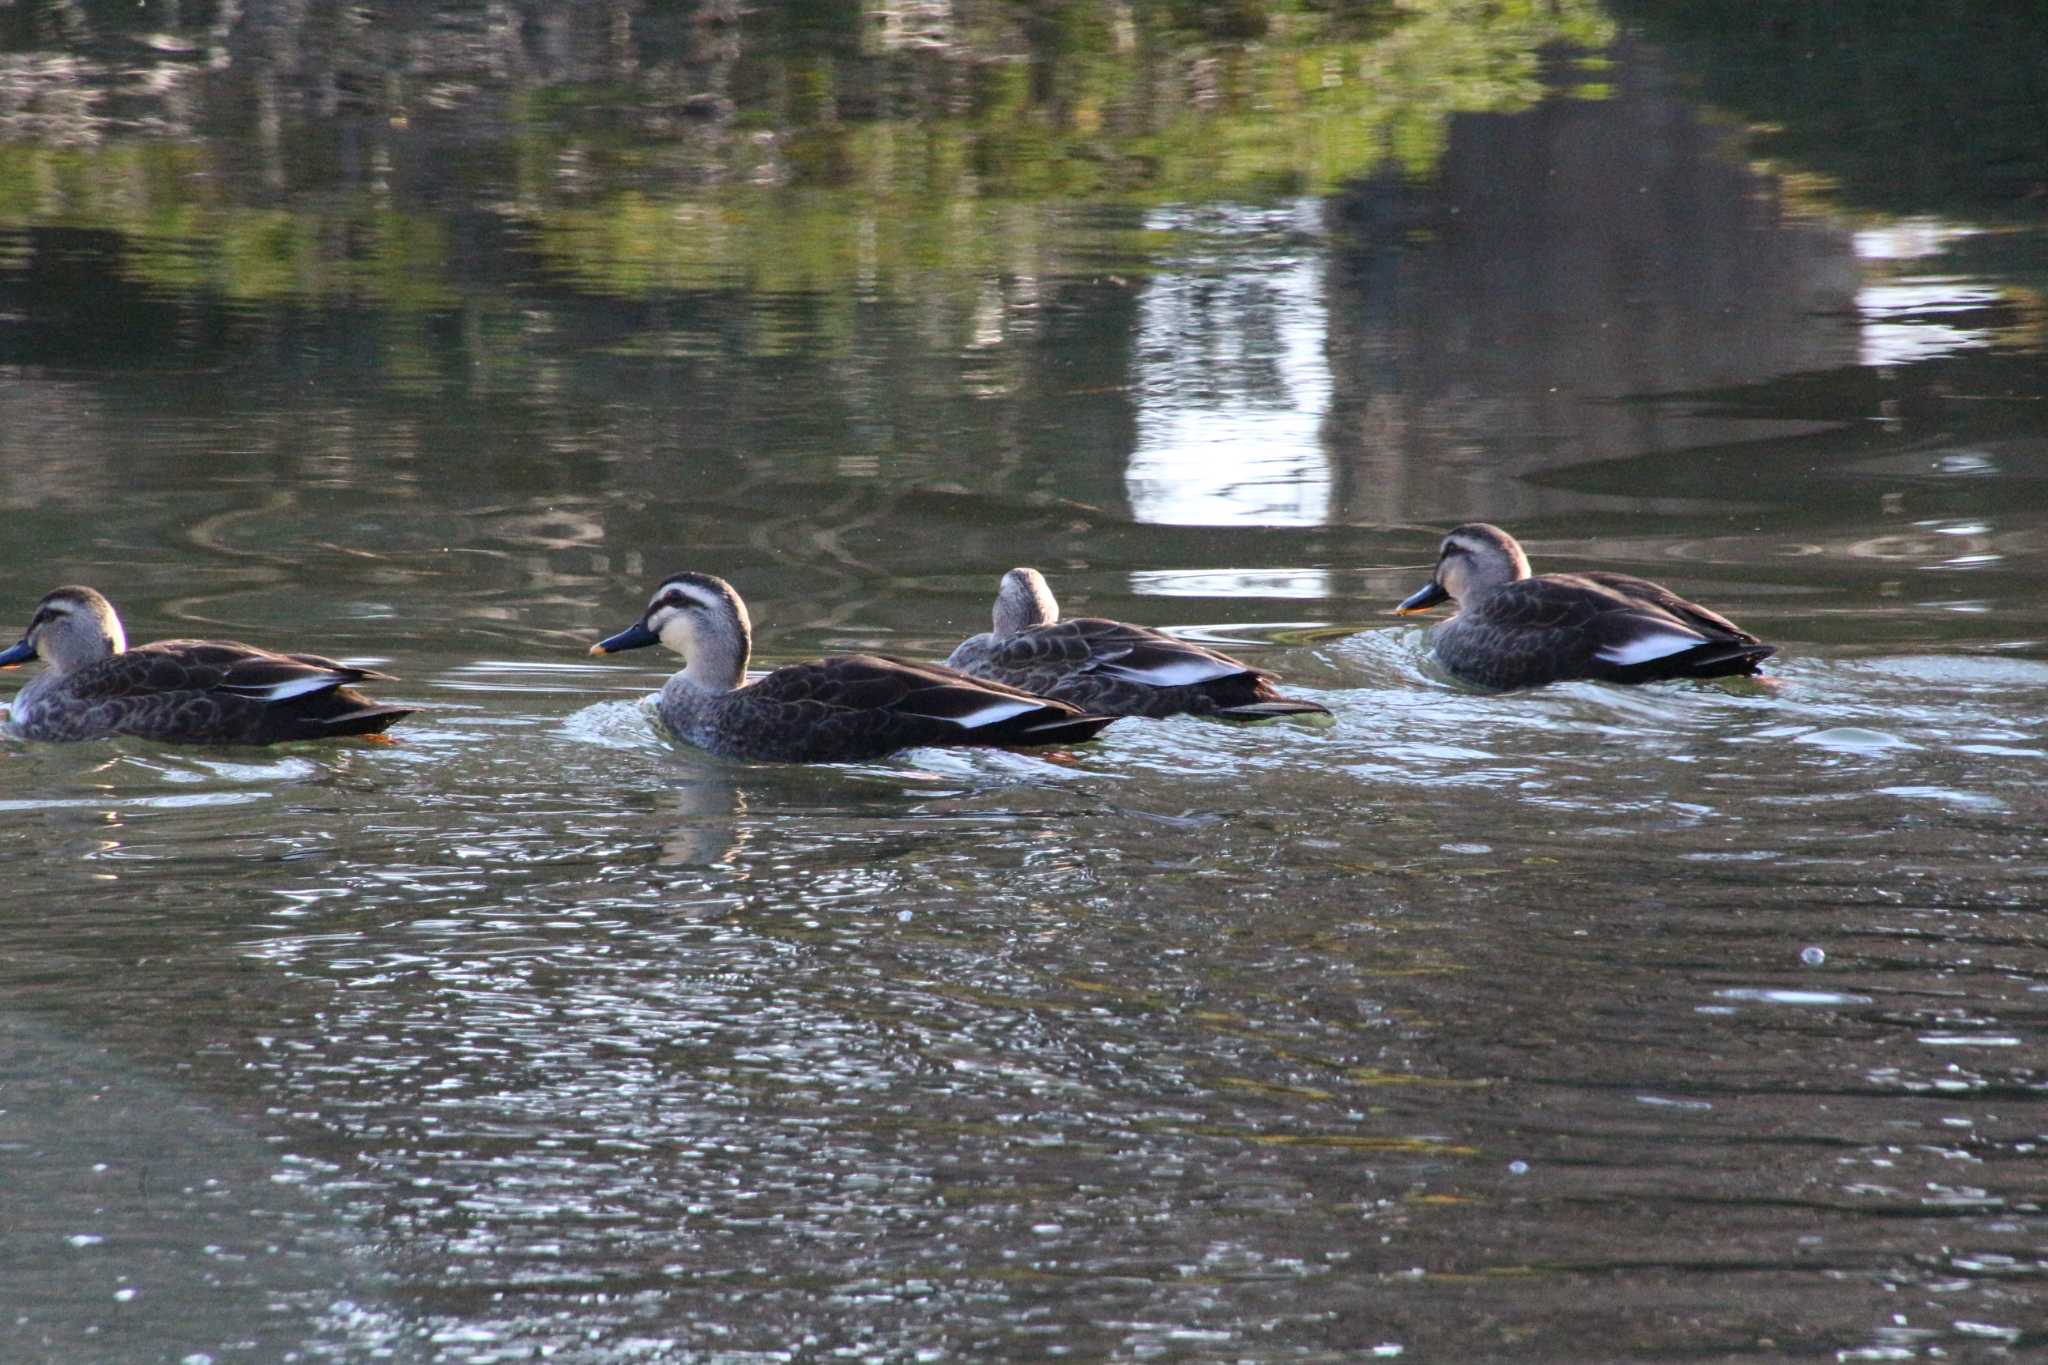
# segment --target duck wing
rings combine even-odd
[[[1186,713],[1241,720],[1258,720],[1291,715],[1328,715],[1327,708],[1308,700],[1283,696],[1272,687],[1277,676],[1226,654],[1149,628],[1110,621],[1084,620],[1072,624],[1089,627],[1090,654],[1086,661],[1048,694],[1092,710],[1157,717]]]
[[[1750,643],[1761,643],[1757,637],[1739,627],[1722,615],[1678,595],[1657,583],[1630,575],[1602,572],[1592,572],[1577,576],[1630,599],[1653,606],[1704,634]]]
[[[1113,720],[1000,683],[987,682],[946,667],[872,655],[849,655],[780,668],[741,691],[750,708],[781,708],[775,727],[793,734],[815,736],[821,747],[858,750],[854,757],[871,756],[917,745],[1029,745],[1074,742],[1090,737]]]
[[[147,644],[102,660],[67,679],[68,691],[84,705],[107,705],[128,733],[180,742],[265,743],[378,732],[417,708],[380,705],[349,686],[360,681],[390,681],[389,676],[315,655],[285,655],[235,641],[169,640]]]
[[[168,640],[140,646],[102,660],[78,672],[69,683],[75,695],[92,700],[161,693],[224,691],[251,699],[276,701],[327,690],[379,675],[316,656],[285,656],[234,641]]]
[[[1474,610],[1445,623],[1438,652],[1452,672],[1487,687],[1516,688],[1575,678],[1631,683],[1682,677],[1702,678],[1755,672],[1757,663],[1775,651],[1727,620],[1652,583],[1625,575],[1562,574],[1541,576],[1506,584],[1483,597]]]
[[[1289,714],[1328,714],[1317,703],[1283,697],[1271,688],[1272,674],[1225,654],[1149,628],[1101,618],[1072,618],[1005,636],[979,635],[957,648],[949,663],[978,677],[998,680],[1030,692],[1067,701],[1089,712],[1159,718],[1185,712],[1239,719],[1260,719]]]
[[[1185,686],[1258,671],[1235,659],[1148,628],[1101,618],[1073,618],[1000,636],[983,634],[961,644],[947,662],[952,667],[1043,695],[1067,679],[1083,674],[1154,686]]]
[[[1076,618],[1039,631],[1060,631],[1067,637],[1063,642],[1069,650],[1080,646],[1079,670],[1123,681],[1158,687],[1196,686],[1226,678],[1271,676],[1237,659],[1150,628],[1098,618]]]
[[[323,656],[308,654],[283,654],[236,642],[195,641],[178,643],[180,657],[194,684],[266,702],[285,702],[297,697],[312,696],[364,681],[394,681],[388,674],[344,664]]]

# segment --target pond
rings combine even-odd
[[[389,743],[245,749],[0,740],[0,1037],[0,1354],[11,1360],[2024,1359],[2048,1345],[2042,1169],[2048,1053],[2048,167],[2039,146],[2041,19],[1977,4],[1854,25],[1800,5],[1099,6],[666,4],[318,7],[16,4],[0,16],[0,488],[5,642],[56,584],[101,587],[138,640],[210,635],[333,654],[398,674],[378,695],[423,708]],[[1334,722],[1124,721],[1070,753],[922,751],[846,768],[730,763],[670,743],[645,711],[673,656],[587,657],[675,569],[727,576],[751,606],[760,667],[856,649],[934,660],[986,625],[998,577],[1041,567],[1068,611],[1146,622],[1256,660]],[[1613,568],[1665,581],[1780,646],[1764,681],[1476,693],[1447,680],[1395,603],[1427,580],[1442,530],[1469,519],[1508,526],[1543,570]]]

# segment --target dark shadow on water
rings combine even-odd
[[[2038,134],[2048,94],[2040,53],[2048,44],[2048,17],[2037,7],[1986,0],[1895,4],[1873,9],[1800,4],[1795,0],[1717,0],[1680,6],[1612,0],[1615,13],[1668,52],[1703,101],[1765,128],[1755,143],[1760,154],[1827,180],[1830,197],[1890,214],[1940,216],[2041,225],[2048,212],[2048,152]]]

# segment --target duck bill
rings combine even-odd
[[[34,648],[25,636],[23,639],[10,648],[0,653],[0,668],[10,668],[27,662],[36,657]]]
[[[643,621],[591,645],[589,653],[593,655],[603,655],[659,644],[659,637],[647,628]]]
[[[1448,600],[1450,595],[1433,579],[1431,582],[1402,601],[1394,610],[1396,614],[1406,615],[1426,611]]]

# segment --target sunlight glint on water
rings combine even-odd
[[[1329,401],[1330,383],[1321,343],[1326,332],[1323,265],[1309,245],[1317,231],[1319,203],[1304,200],[1282,210],[1160,214],[1151,226],[1200,243],[1191,260],[1154,275],[1146,286],[1138,322],[1138,381],[1148,396],[1125,477],[1134,516],[1141,522],[1190,525],[1319,525],[1330,516],[1328,462],[1315,437]]]
[[[1185,8],[1067,6],[1058,24],[977,6],[907,6],[849,31],[778,8],[561,7],[514,21],[437,5],[360,13],[98,6],[0,27],[0,481],[11,632],[55,582],[105,586],[138,640],[203,633],[384,661],[418,715],[392,743],[236,752],[0,741],[0,854],[15,892],[0,928],[0,1357],[9,1360],[1560,1359],[2025,1359],[2040,1352],[2048,694],[2039,229],[1968,200],[1861,208],[1854,160],[1819,167],[1843,197],[1818,205],[1796,154],[1850,157],[1927,121],[1871,100],[1886,47],[1804,115],[1767,107],[1888,27],[1814,41],[1818,11],[1745,15],[1702,57],[1682,41],[1713,10],[1407,6],[1342,32],[1343,7],[1295,7],[1253,44],[1179,33]],[[834,770],[733,763],[678,747],[650,721],[668,657],[588,658],[676,567],[731,576],[754,611],[757,668],[847,649],[936,657],[986,622],[997,575],[1037,562],[1066,602],[1218,643],[1332,709],[1331,725],[1124,721],[1073,754],[930,751]],[[1764,682],[1478,694],[1449,682],[1392,605],[1420,585],[1448,524],[1507,523],[1546,570],[1613,568],[1665,580],[1781,644]],[[1941,100],[1940,138],[1995,109],[2006,44],[1967,49],[1967,98]],[[1884,144],[1885,193],[1946,184],[1942,147]],[[2026,189],[2038,111],[2023,101],[1988,177]],[[1915,59],[1976,32],[1948,13],[1911,28]],[[1766,167],[1755,141],[1825,131]]]

